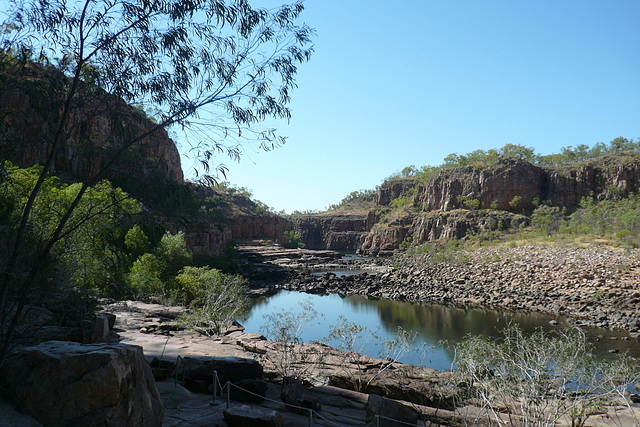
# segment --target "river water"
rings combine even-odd
[[[276,295],[256,301],[245,319],[240,319],[247,332],[265,333],[268,320],[265,316],[283,312],[300,313],[302,304],[311,304],[320,315],[318,319],[305,325],[301,336],[306,343],[316,340],[335,346],[339,344],[325,339],[331,327],[339,324],[341,314],[349,321],[376,332],[380,339],[394,339],[399,326],[405,330],[416,334],[414,345],[399,361],[441,370],[452,369],[453,351],[442,342],[457,343],[469,334],[480,334],[486,336],[500,336],[500,331],[510,322],[516,323],[526,332],[531,332],[539,328],[550,330],[570,325],[565,318],[537,313],[500,311],[476,308],[460,308],[410,303],[379,299],[371,300],[361,296],[342,297],[336,294],[320,296],[280,290]],[[584,330],[598,358],[611,357],[612,352],[629,352],[631,356],[640,357],[640,342],[623,332],[591,328]],[[380,351],[380,341],[371,340],[363,344],[362,353],[378,358]]]

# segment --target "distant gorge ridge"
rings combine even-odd
[[[619,198],[638,192],[640,184],[640,163],[636,152],[626,156],[609,155],[598,159],[554,169],[541,167],[516,159],[501,159],[496,166],[482,168],[462,167],[443,169],[427,183],[419,183],[417,178],[398,178],[385,181],[379,188],[374,208],[370,211],[352,212],[337,211],[284,217],[273,214],[235,215],[219,223],[211,223],[201,218],[179,219],[158,215],[158,220],[172,232],[183,231],[191,251],[198,256],[218,256],[236,239],[257,238],[282,239],[285,231],[293,230],[310,249],[326,249],[356,251],[378,254],[396,249],[406,240],[416,243],[463,237],[469,233],[494,228],[499,224],[505,228],[517,227],[530,221],[522,212],[533,210],[535,201],[548,201],[552,205],[574,210],[584,196],[605,199],[613,190]],[[0,157],[23,167],[44,163],[49,146],[47,140],[55,131],[55,123],[61,113],[61,95],[65,86],[50,83],[66,79],[59,71],[36,65],[11,72],[0,70]],[[80,180],[93,174],[107,160],[110,150],[122,143],[128,132],[146,130],[154,125],[144,114],[113,95],[103,93],[103,99],[75,107],[69,140],[55,158],[54,173]],[[117,185],[126,182],[143,183],[158,177],[177,183],[184,183],[178,150],[165,130],[159,130],[139,143],[106,176]],[[411,194],[410,207],[387,219],[382,214],[396,198]],[[477,200],[480,210],[465,209],[461,200]],[[521,201],[513,207],[515,197]]]
[[[330,214],[300,215],[292,217],[293,227],[309,248],[354,250],[376,254],[397,249],[408,238],[414,243],[461,238],[472,232],[496,229],[499,223],[505,228],[517,227],[521,224],[528,224],[529,218],[521,213],[534,210],[536,202],[547,202],[554,206],[565,207],[570,211],[576,209],[583,197],[593,197],[597,200],[607,199],[612,191],[619,197],[626,197],[639,191],[640,183],[640,162],[636,156],[610,156],[556,169],[540,167],[518,159],[501,159],[496,166],[477,169],[470,167],[443,169],[427,184],[419,184],[416,178],[400,178],[388,180],[380,186],[376,199],[376,207],[388,207],[394,199],[409,194],[409,190],[417,186],[411,201],[412,208],[383,223],[374,211],[362,214]],[[461,200],[478,200],[481,210],[466,210]],[[521,198],[519,202],[512,206],[515,197]]]

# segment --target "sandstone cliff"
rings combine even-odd
[[[299,235],[307,248],[314,249],[349,250],[354,250],[359,249],[367,232],[371,229],[376,220],[375,214],[368,212],[332,213],[303,215],[293,215],[291,219],[295,233]]]
[[[583,197],[606,198],[612,190],[624,197],[639,190],[640,160],[628,157],[620,158],[610,156],[604,158],[556,169],[542,168],[527,162],[511,159],[502,159],[497,166],[478,170],[471,168],[444,169],[430,182],[420,188],[418,192],[423,209],[427,211],[434,210],[446,211],[462,207],[459,198],[476,199],[482,203],[481,207],[517,212],[534,208],[533,201],[548,201],[553,205],[575,209]],[[511,203],[516,196],[522,197],[521,203],[513,207]]]
[[[68,89],[69,81],[61,72],[52,67],[45,67],[39,64],[23,65],[13,63],[13,67],[0,69],[0,157],[23,167],[44,163],[50,151],[53,138],[57,131]],[[81,84],[80,95],[71,101],[70,117],[64,131],[63,145],[57,152],[53,168],[55,174],[81,180],[91,179],[127,141],[152,129],[154,124],[144,113],[128,105],[120,98],[85,84]],[[178,150],[164,129],[159,129],[140,141],[131,149],[126,151],[120,160],[108,170],[104,177],[119,185],[126,181],[140,184],[150,179],[166,179],[182,183],[183,177]]]
[[[496,166],[476,169],[471,167],[445,168],[425,184],[410,178],[399,178],[387,181],[380,188],[377,200],[380,206],[389,206],[393,200],[401,196],[412,197],[412,206],[408,209],[396,209],[392,215],[383,216],[382,221],[374,225],[362,241],[360,250],[375,253],[397,249],[403,242],[416,243],[445,239],[462,238],[470,233],[508,229],[528,224],[529,218],[521,214],[532,211],[538,203],[545,201],[555,206],[566,207],[570,211],[577,208],[583,197],[593,197],[598,200],[614,197],[625,197],[640,190],[640,160],[634,152],[619,156],[611,155],[578,164],[574,164],[555,169],[540,167],[524,161],[512,159],[501,159]],[[470,201],[476,203],[475,208],[470,208]]]

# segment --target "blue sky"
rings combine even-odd
[[[265,154],[247,146],[239,165],[228,160],[230,182],[253,190],[254,197],[279,210],[323,210],[354,190],[373,188],[388,176],[409,165],[438,165],[447,154],[500,147],[509,142],[534,147],[539,154],[555,153],[563,146],[608,142],[618,136],[640,138],[640,1],[408,1],[307,0],[304,20],[317,30],[314,57],[299,69],[298,88],[293,94],[291,124],[279,123],[278,130],[289,137],[287,145]]]
[[[640,2],[636,1],[441,1],[307,0],[304,20],[318,31],[312,60],[299,68],[298,88],[293,94],[291,124],[278,124],[279,131],[289,137],[287,145],[265,154],[248,147],[239,164],[228,161],[230,182],[253,190],[254,197],[279,210],[323,210],[352,191],[375,187],[386,177],[409,165],[438,165],[449,152],[465,153],[478,149],[498,148],[509,142],[534,147],[539,154],[555,153],[563,146],[608,142],[618,136],[640,138]]]
[[[640,0],[530,0],[526,1],[490,0],[306,0],[303,20],[318,31],[312,60],[300,66],[297,78],[299,87],[292,95],[292,121],[274,124],[280,133],[288,136],[288,144],[267,153],[247,144],[240,164],[223,157],[218,159],[229,167],[228,180],[233,184],[251,189],[255,197],[277,210],[323,210],[354,190],[375,188],[386,177],[409,165],[439,165],[447,154],[502,147],[506,142],[533,147],[540,155],[558,151],[562,146],[607,142],[618,136],[640,138]],[[182,167],[189,173],[190,163],[185,159]],[[269,4],[278,0],[260,0]]]

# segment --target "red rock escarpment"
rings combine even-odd
[[[306,215],[296,215],[292,216],[293,229],[301,238],[307,248],[314,249],[347,250],[355,250],[359,248],[365,235],[371,228],[376,221],[375,214],[365,212],[363,213],[345,213]]]
[[[62,116],[63,107],[67,94],[69,81],[62,73],[52,68],[36,65],[16,66],[9,71],[0,70],[0,157],[23,167],[44,164],[49,153]],[[81,83],[78,96],[70,101],[70,115],[63,133],[62,144],[56,154],[53,167],[53,174],[66,175],[81,180],[92,179],[125,143],[153,129],[155,125],[144,113],[126,104],[124,100],[94,87]],[[142,182],[147,179],[160,177],[182,183],[183,177],[178,150],[165,129],[157,129],[137,143],[123,154],[118,162],[109,168],[103,177],[116,182],[126,179]]]

